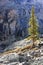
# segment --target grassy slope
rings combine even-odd
[[[18,53],[18,54],[28,50],[30,49],[33,50],[37,50],[36,46],[35,48],[32,48],[32,45],[34,44],[29,44],[27,45],[22,48],[17,48],[14,50],[15,49],[7,51],[3,53],[0,53],[0,55],[8,54],[13,53]],[[29,37],[25,39],[26,41],[30,39],[30,37]]]

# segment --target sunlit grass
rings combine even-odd
[[[7,51],[1,54],[0,55],[8,54],[13,53],[19,53],[24,52],[30,49],[32,49],[32,44],[29,44],[29,45],[22,47],[24,48],[19,48],[19,47],[14,50],[15,49]],[[35,51],[35,48],[34,49]]]
[[[16,49],[9,50],[2,53],[0,53],[0,55],[3,55],[13,53],[20,53],[25,52],[31,50],[37,50],[39,48],[34,47],[36,48],[32,48],[33,44],[31,43],[21,48],[17,47]],[[35,43],[36,46],[39,41],[38,39]],[[25,39],[29,40],[31,38],[29,37]]]
[[[28,37],[24,39],[26,40],[26,41],[31,39],[31,36]]]

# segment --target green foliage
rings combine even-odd
[[[38,30],[38,25],[36,17],[34,13],[34,7],[32,7],[31,16],[29,22],[29,26],[28,30],[31,37],[33,41],[34,42],[38,37],[38,33],[39,35]]]

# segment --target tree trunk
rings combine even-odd
[[[32,45],[33,49],[35,46],[34,41],[35,43],[34,36],[33,34],[33,40],[32,38],[33,42],[33,47]]]

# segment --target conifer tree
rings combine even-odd
[[[32,7],[30,20],[29,21],[29,33],[33,42],[33,47],[35,44],[34,43],[35,41],[38,37],[38,25],[37,20],[34,13],[34,7]]]

